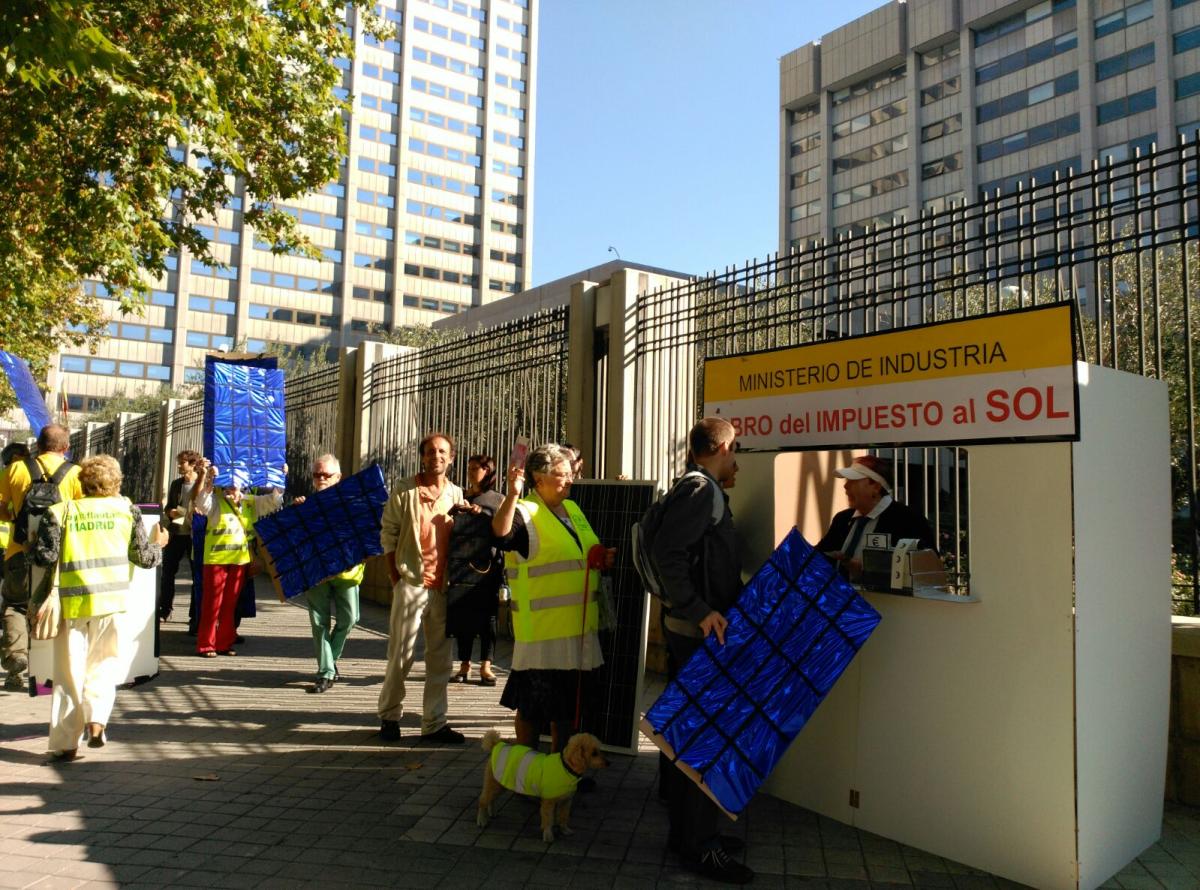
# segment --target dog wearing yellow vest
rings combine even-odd
[[[599,740],[591,734],[579,733],[571,736],[561,753],[547,755],[525,746],[502,742],[498,732],[490,730],[482,738],[482,749],[490,755],[484,767],[483,786],[478,805],[477,825],[485,828],[492,814],[492,805],[503,788],[540,799],[540,815],[543,842],[554,842],[556,825],[559,834],[566,836],[573,833],[569,826],[571,802],[580,778],[586,770],[604,768],[609,764],[601,752]]]

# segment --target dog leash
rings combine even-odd
[[[582,683],[583,671],[582,667],[584,650],[586,641],[586,625],[590,586],[590,573],[593,569],[600,571],[604,570],[607,559],[607,550],[602,544],[596,544],[591,547],[587,553],[583,591],[583,614],[581,624],[579,666],[577,674],[577,689],[575,713],[573,724],[573,731],[577,733],[580,729],[581,717]]]

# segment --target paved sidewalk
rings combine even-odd
[[[500,687],[450,686],[451,723],[471,737],[462,748],[431,748],[417,742],[423,664],[414,670],[401,743],[387,745],[378,740],[375,704],[386,647],[386,610],[367,602],[340,667],[345,679],[323,696],[304,694],[315,670],[305,609],[277,603],[261,589],[258,616],[242,626],[249,639],[236,658],[198,659],[180,621],[165,625],[159,678],[119,693],[106,749],[88,750],[73,764],[47,765],[44,740],[50,699],[0,692],[0,887],[403,887],[501,890],[519,887],[624,888],[713,886],[684,871],[664,849],[667,815],[656,794],[657,754],[647,746],[636,756],[615,756],[595,792],[577,796],[572,818],[575,835],[548,846],[539,840],[537,805],[506,793],[491,825],[481,832],[473,822],[484,757],[476,741],[490,727],[511,734],[511,713],[498,705]],[[1016,885],[826,819],[761,794],[733,830],[748,837],[747,863],[758,871],[754,887],[887,887],[990,888]],[[1162,839],[1106,887],[1200,888],[1200,810],[1168,806]],[[503,646],[497,661],[502,676],[509,649]]]

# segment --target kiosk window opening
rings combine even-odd
[[[893,498],[926,517],[935,537],[935,544],[945,571],[945,581],[950,593],[961,596],[970,596],[969,523],[970,482],[968,448],[960,447],[873,448],[870,453],[892,462]]]

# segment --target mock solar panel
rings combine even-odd
[[[217,468],[216,484],[220,486],[238,484],[244,489],[254,486],[283,488],[286,438],[283,372],[275,368],[275,358],[230,359],[207,356],[205,374],[204,425],[204,453]]]
[[[793,529],[744,589],[728,616],[724,647],[711,635],[668,685],[642,721],[642,731],[673,759],[731,816],[739,815],[880,621],[880,615],[837,573],[834,565]]]
[[[609,575],[612,579],[612,597],[616,615],[615,629],[599,633],[605,664],[596,673],[593,695],[582,703],[581,730],[595,734],[606,746],[636,751],[646,639],[648,599],[630,557],[629,546],[632,524],[639,521],[656,496],[656,486],[649,482],[580,480],[572,486],[570,497],[581,509],[604,547],[617,547],[617,562]]]
[[[327,578],[359,564],[369,556],[381,554],[381,519],[388,496],[381,468],[375,464],[324,490],[309,495],[304,502],[263,517],[256,522],[255,530],[269,558],[268,565],[277,590],[284,599],[297,596]]]
[[[39,435],[43,427],[50,424],[52,420],[42,395],[25,360],[4,350],[0,350],[0,363],[35,436]]]

